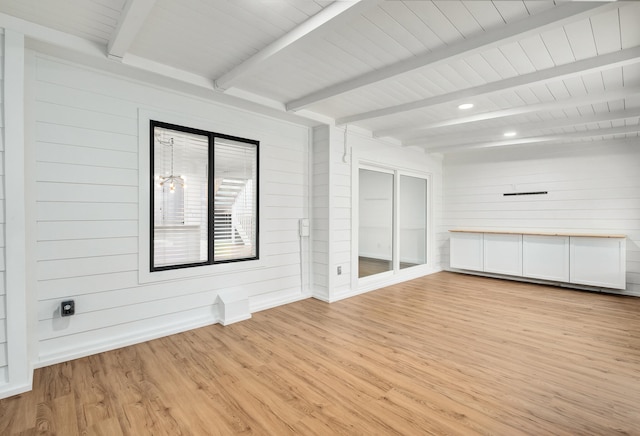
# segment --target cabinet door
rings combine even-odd
[[[622,289],[626,288],[626,253],[625,238],[570,237],[570,279],[571,283]]]
[[[556,281],[569,282],[569,236],[561,236],[523,235],[523,276],[533,278]]]
[[[454,232],[450,234],[450,267],[459,269],[463,269],[479,271],[483,271],[483,233],[478,233]]]
[[[484,233],[484,271],[494,273],[519,276],[522,276],[522,234],[496,234]]]

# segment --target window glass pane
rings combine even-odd
[[[196,134],[155,126],[153,132],[153,157],[154,173],[153,196],[153,264],[154,268],[207,262],[208,211],[207,207],[208,179],[208,136]]]
[[[400,253],[400,269],[405,268],[426,263],[426,232],[427,222],[426,218],[427,206],[427,180],[420,178],[400,175],[399,229],[400,233],[399,247]]]
[[[257,167],[258,149],[256,144],[242,142],[219,138],[215,138],[214,147],[214,261],[220,261],[253,258],[257,257]]]
[[[394,178],[393,174],[363,169],[359,169],[359,278],[393,270],[393,200]]]

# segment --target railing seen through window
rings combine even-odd
[[[153,187],[151,198],[152,221],[151,236],[151,271],[207,265],[215,263],[258,259],[258,141],[240,138],[151,120],[151,170]]]

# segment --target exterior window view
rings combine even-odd
[[[258,210],[257,205],[258,143],[254,141],[230,139],[175,126],[169,127],[162,123],[152,122],[152,143],[154,187],[152,196],[153,210],[153,270],[211,264],[215,262],[257,259],[257,248]]]

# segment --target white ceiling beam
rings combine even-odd
[[[267,61],[311,36],[318,37],[333,29],[338,23],[342,23],[378,4],[384,0],[352,0],[350,1],[337,1],[324,8],[316,14],[242,63],[215,80],[216,88],[223,91],[235,86],[241,78],[256,72]]]
[[[535,135],[537,131],[558,128],[580,126],[591,124],[621,120],[640,117],[640,108],[634,109],[603,113],[579,117],[548,120],[518,125],[518,135],[526,137]],[[475,141],[482,142],[489,142],[503,137],[502,132],[506,129],[499,127],[493,127],[484,129],[437,136],[415,136],[402,141],[403,146],[421,145],[431,147],[462,145],[466,144],[469,138],[474,138]]]
[[[404,60],[389,66],[378,69],[349,80],[330,86],[289,102],[286,105],[287,110],[295,111],[313,104],[348,92],[426,66],[432,67],[458,59],[465,56],[469,56],[476,52],[495,47],[539,33],[553,26],[557,26],[576,21],[593,14],[596,9],[602,10],[619,6],[609,2],[567,2],[540,13],[464,40],[458,43],[443,47],[443,48]]]
[[[0,28],[11,30],[23,34],[27,39],[25,44],[28,48],[72,62],[88,66],[98,70],[124,76],[147,85],[160,87],[179,91],[205,101],[219,103],[294,123],[311,127],[323,124],[327,124],[327,120],[312,116],[304,111],[293,114],[285,111],[282,103],[273,101],[269,104],[263,97],[258,100],[251,99],[246,95],[239,97],[217,92],[211,79],[127,53],[122,63],[109,61],[105,52],[105,45],[43,26],[0,12]]]
[[[510,90],[520,87],[546,83],[551,81],[569,78],[596,71],[614,68],[640,62],[640,46],[593,57],[570,63],[485,84],[423,99],[390,107],[374,110],[337,119],[336,124],[346,124],[368,119],[392,115],[413,110],[426,108],[441,104],[447,104],[474,99],[494,93]]]
[[[548,111],[561,110],[568,107],[575,107],[609,101],[620,100],[640,93],[640,87],[634,87],[613,91],[554,101],[521,106],[495,111],[476,114],[464,117],[460,117],[416,125],[407,125],[386,129],[379,130],[373,132],[374,137],[381,137],[412,134],[416,134],[434,129],[478,122],[544,111]]]
[[[134,41],[137,35],[155,4],[157,0],[128,0],[121,15],[117,26],[107,45],[107,54],[109,58],[121,60],[127,52]]]
[[[628,126],[604,129],[600,129],[577,132],[555,135],[521,138],[497,141],[493,141],[452,146],[433,147],[425,148],[428,153],[438,153],[455,152],[479,149],[520,145],[526,145],[553,142],[560,142],[564,141],[569,142],[598,137],[625,134],[636,133],[640,132],[640,125]]]

